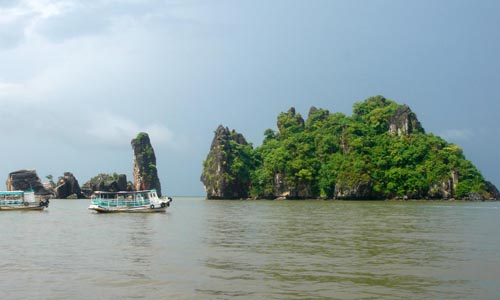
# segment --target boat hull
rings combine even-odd
[[[40,211],[46,208],[44,207],[46,206],[0,206],[0,211]]]
[[[151,213],[166,212],[166,207],[151,208],[147,207],[129,208],[110,208],[98,206],[92,206],[94,207],[90,207],[87,209],[95,211],[99,213]]]

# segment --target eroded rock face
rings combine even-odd
[[[349,184],[337,182],[335,188],[335,199],[353,199],[373,200],[377,198],[373,193],[373,189],[371,181],[361,181],[361,180],[355,183]]]
[[[274,175],[273,180],[273,198],[286,198],[290,193],[289,194],[289,189],[286,185],[285,182],[285,176],[284,174],[280,172],[276,172]]]
[[[21,190],[26,191],[32,189],[34,190],[36,195],[51,195],[51,192],[46,189],[43,185],[35,170],[20,170],[9,173],[8,178],[6,184],[7,190],[11,191],[16,190]]]
[[[488,181],[486,181],[486,185],[487,185],[486,189],[488,193],[489,193],[492,200],[500,200],[500,193],[496,186],[492,183]]]
[[[65,199],[69,197],[76,198],[80,199],[85,197],[82,192],[79,184],[77,180],[71,172],[65,172],[63,176],[59,178],[57,185],[55,189],[56,198],[61,199]]]
[[[138,134],[136,138],[131,141],[131,143],[134,153],[133,169],[134,185],[135,190],[144,190],[155,189],[161,198],[161,186],[156,165],[156,157],[152,146],[148,134],[143,132]]]
[[[238,173],[238,170],[230,170],[235,159],[239,159],[245,164],[246,153],[244,151],[244,147],[249,146],[243,135],[221,125],[216,129],[209,153],[203,165],[203,171],[201,176],[201,180],[204,185],[208,199],[239,199],[248,197],[248,191],[250,182],[250,178],[244,174]],[[241,171],[250,171],[248,165],[242,165]]]
[[[274,170],[273,179],[273,197],[280,199],[305,199],[313,197],[310,184],[308,183],[302,182],[295,176],[286,172],[286,170],[282,169],[280,170]],[[277,122],[278,132],[277,136],[282,139],[285,139],[305,130],[305,122],[301,115],[297,113],[294,107],[292,107],[285,113],[278,114]],[[310,117],[319,111],[323,114],[318,114],[316,118],[320,119],[325,117],[327,110],[319,110],[314,107],[310,107],[308,123],[314,118]]]
[[[442,181],[431,186],[426,196],[435,199],[449,199],[455,197],[455,193],[459,180],[458,174],[455,170],[451,170],[449,177],[443,179]]]
[[[396,111],[389,121],[389,130],[390,134],[399,136],[403,136],[408,135],[414,132],[424,132],[424,130],[416,116],[407,105],[401,105]]]
[[[303,130],[305,126],[305,122],[301,115],[297,113],[294,107],[291,107],[286,113],[282,113],[278,116],[277,125],[279,133],[278,134],[282,136],[286,136],[286,135],[295,133]]]
[[[292,184],[286,184],[286,176],[283,172],[278,172],[274,174],[273,183],[273,193],[272,198],[285,199],[310,199],[314,197],[311,190],[311,186],[308,184],[304,184],[299,182],[295,182]]]
[[[132,183],[128,182],[125,174],[99,174],[83,184],[81,190],[85,197],[90,197],[94,191],[114,192],[123,191],[133,191]]]

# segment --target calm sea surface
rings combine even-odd
[[[176,198],[167,214],[121,214],[101,215],[87,211],[88,201],[76,200],[52,200],[49,210],[41,212],[0,212],[0,299],[320,299],[500,299],[500,203],[392,202],[280,201],[214,201],[192,198]]]

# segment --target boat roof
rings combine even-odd
[[[24,194],[24,191],[18,190],[14,191],[0,191],[0,195],[19,195]]]
[[[156,190],[154,189],[150,190],[132,191],[123,191],[113,192],[99,191],[95,191],[92,193],[97,194],[115,194],[122,195],[139,194],[152,192],[156,192]]]

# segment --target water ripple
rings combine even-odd
[[[49,210],[42,213],[1,213],[0,228],[4,228],[0,241],[0,299],[269,299],[495,299],[500,293],[500,239],[497,232],[500,222],[497,203],[387,202],[285,201],[207,201],[196,199],[177,200],[168,214],[128,215],[100,215],[87,212],[87,202],[54,200]]]

